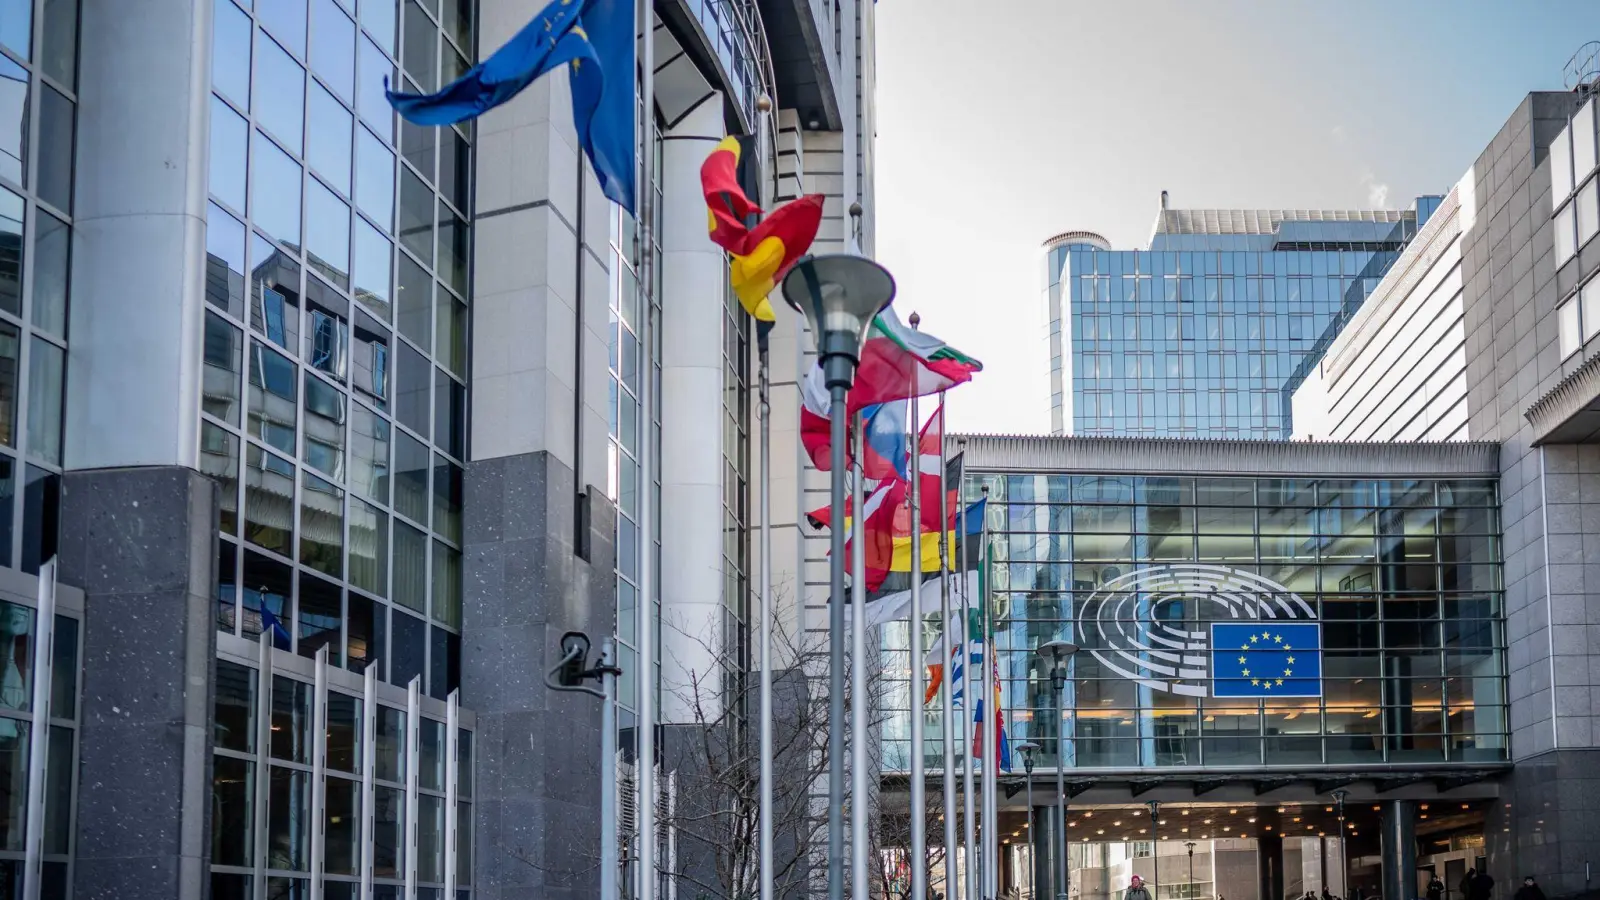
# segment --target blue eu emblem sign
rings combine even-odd
[[[1212,696],[1219,698],[1256,698],[1277,696],[1302,698],[1322,696],[1321,624],[1309,623],[1274,622],[1268,618],[1239,623],[1215,623],[1211,624]]]

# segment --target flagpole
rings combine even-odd
[[[769,365],[767,348],[762,346],[758,362],[760,433],[760,580],[760,717],[759,878],[760,900],[773,900],[773,795],[774,791],[773,728],[773,683],[771,575],[772,552],[770,518],[771,475]]]
[[[963,774],[963,811],[966,877],[965,891],[967,900],[975,900],[979,894],[974,789],[974,728],[967,728],[967,720],[972,717],[965,711],[973,709],[977,694],[970,655],[972,604],[967,581],[964,577],[959,584],[963,619],[963,652],[965,663],[963,667],[964,693],[965,701],[961,731],[964,747]],[[958,551],[964,569],[969,540],[964,527],[957,536],[960,546]],[[958,474],[958,482],[964,483],[964,453],[961,470]]]
[[[996,663],[988,591],[988,545],[987,504],[985,504],[985,519],[981,534],[979,552],[979,592],[978,603],[984,639],[983,689],[987,712],[984,724],[987,748],[982,764],[984,891],[985,900],[993,900],[998,890],[998,841],[996,787],[1000,750],[999,713],[994,680]],[[988,489],[986,485],[982,491],[987,499]]]
[[[655,683],[654,562],[654,444],[653,433],[654,395],[652,354],[654,293],[653,218],[654,214],[653,165],[654,97],[653,0],[639,0],[639,30],[643,40],[641,56],[643,106],[639,196],[640,279],[645,300],[641,318],[640,338],[646,361],[640,405],[642,424],[638,455],[642,483],[639,502],[641,539],[638,614],[637,751],[636,759],[639,883],[638,900],[655,900],[657,884],[656,861]]]
[[[868,740],[867,654],[865,612],[866,601],[865,546],[861,530],[857,529],[851,552],[852,656],[851,681],[851,871],[852,897],[866,898],[868,894],[868,769],[866,753]],[[864,498],[864,418],[858,411],[855,415],[854,456],[856,463],[853,480],[852,508],[857,521],[862,521]]]
[[[922,526],[920,515],[920,419],[917,395],[909,398],[910,463],[908,470],[910,489],[911,552],[910,611],[909,619],[912,714],[910,734],[911,752],[910,789],[912,898],[927,898],[926,797],[924,739],[924,717],[920,701],[925,693],[925,680],[921,588]],[[910,326],[915,329],[920,325],[920,316],[914,311],[910,317]]]
[[[942,711],[941,743],[943,750],[943,797],[945,892],[949,900],[957,900],[959,894],[954,877],[956,838],[954,719],[952,691],[954,659],[962,659],[964,671],[970,664],[965,639],[965,622],[962,623],[962,639],[959,645],[954,643],[951,625],[951,604],[949,576],[951,568],[949,529],[946,521],[940,529],[940,587],[941,621],[945,630],[945,660]],[[941,519],[947,518],[949,489],[947,481],[945,393],[941,391],[938,415],[940,419],[940,489],[938,501],[941,506]],[[958,499],[957,514],[963,522],[962,507]],[[952,656],[952,648],[962,656]]]

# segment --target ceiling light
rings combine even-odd
[[[1286,812],[1286,808],[1281,806],[1276,809],[1277,813],[1282,813]]]
[[[1300,823],[1301,819],[1300,817],[1294,817],[1292,821],[1296,823]]]
[[[1249,823],[1254,823],[1256,822],[1256,818],[1254,817],[1249,817],[1248,820]]]
[[[1123,823],[1119,820],[1113,822],[1113,826],[1119,826]]]
[[[1235,808],[1229,810],[1230,815],[1234,815],[1238,813],[1238,810]]]

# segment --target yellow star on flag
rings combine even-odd
[[[1238,659],[1238,663],[1242,665],[1247,662],[1246,656],[1240,656]]]
[[[1250,640],[1251,644],[1259,642],[1259,637],[1253,634],[1250,636]]]
[[[1286,651],[1292,651],[1292,646],[1288,644],[1284,644],[1283,649]]]
[[[1288,668],[1285,668],[1284,673],[1284,677],[1292,677],[1292,670]]]
[[[1287,658],[1287,663],[1292,666],[1296,662],[1295,657],[1291,656]]]
[[[1261,636],[1261,641],[1267,641],[1271,639],[1270,633],[1264,631]]]
[[[1284,682],[1283,683],[1283,679],[1279,678],[1281,679],[1276,679],[1276,683],[1281,686]]]
[[[1271,680],[1269,679],[1262,685],[1265,690],[1271,690],[1272,686],[1273,686]]]
[[[1249,677],[1251,672],[1247,669],[1242,670],[1242,675],[1245,677]]]
[[[1281,635],[1279,635],[1274,637],[1275,642],[1280,644],[1283,643],[1283,639]]]
[[[1260,686],[1260,679],[1252,679],[1251,682],[1252,686]]]
[[[1242,644],[1240,648],[1243,651],[1249,650],[1249,645],[1247,644]]]

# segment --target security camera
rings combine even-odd
[[[563,634],[559,644],[562,655],[562,661],[555,675],[561,684],[567,686],[578,686],[582,684],[587,674],[587,660],[591,647],[590,637],[581,632],[574,631]]]

